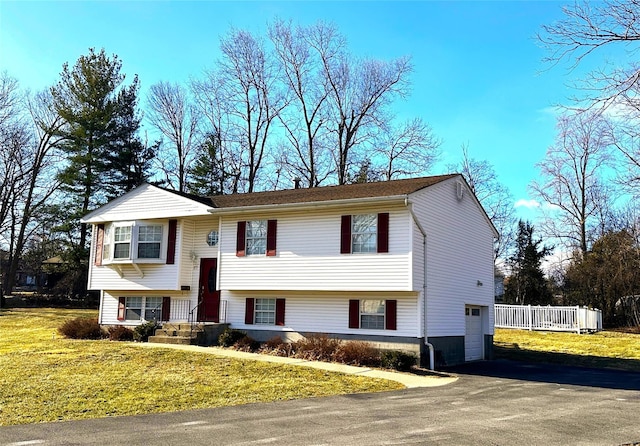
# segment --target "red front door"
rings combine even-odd
[[[202,258],[200,264],[199,295],[198,321],[203,322],[219,322],[220,297],[220,293],[217,288],[217,259],[213,258]]]

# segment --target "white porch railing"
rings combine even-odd
[[[495,328],[511,328],[533,330],[558,331],[566,331],[580,333],[602,331],[602,314],[601,310],[577,306],[534,306],[495,304]]]

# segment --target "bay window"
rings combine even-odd
[[[171,236],[175,237],[175,230],[171,231],[172,226],[170,220],[168,232],[165,223],[139,221],[132,221],[128,222],[118,222],[97,226],[98,234],[96,238],[96,256],[101,258],[100,264],[119,263],[156,263],[165,259],[169,264],[174,260],[169,256],[174,255],[175,245],[175,240],[170,240]]]

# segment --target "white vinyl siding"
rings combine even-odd
[[[247,221],[253,219],[277,219],[278,224],[277,239],[278,257],[253,256],[236,257],[236,231],[238,218],[222,217],[220,244],[220,288],[228,290],[348,290],[413,291],[413,284],[409,266],[411,257],[410,216],[405,206],[401,207],[363,210],[363,213],[389,212],[389,253],[366,253],[350,256],[340,255],[341,215],[354,213],[352,208],[338,211],[293,212],[247,217]]]
[[[227,321],[231,324],[232,328],[244,330],[266,329],[284,331],[386,336],[401,337],[420,337],[415,316],[417,309],[417,295],[413,293],[358,293],[324,292],[286,292],[282,291],[277,293],[261,292],[236,292],[222,291],[222,300],[227,302]],[[349,299],[397,300],[397,330],[367,329],[363,328],[349,329]],[[246,298],[286,298],[286,309],[285,326],[245,325],[245,310]]]
[[[207,211],[212,207],[148,184],[145,184],[122,196],[112,201],[86,216],[84,221],[95,223],[117,221],[163,219],[175,218],[186,216],[209,215]]]
[[[456,199],[456,187],[457,177],[413,194],[409,197],[415,212],[427,233],[427,336],[463,336],[466,331],[464,313],[465,305],[489,306],[487,328],[485,334],[493,334],[493,233],[487,219],[475,202],[469,191],[465,190],[462,200]],[[417,268],[414,271],[414,283],[421,283],[423,271]],[[414,232],[415,236],[414,249],[419,250],[418,233]],[[477,285],[479,280],[483,286]]]

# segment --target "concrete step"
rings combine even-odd
[[[179,344],[182,345],[198,345],[199,343],[197,337],[181,336],[167,336],[157,335],[155,336],[150,336],[148,340],[149,343]]]
[[[203,331],[201,330],[181,329],[177,330],[160,328],[155,330],[155,335],[160,336],[170,336],[187,337],[196,336]]]

